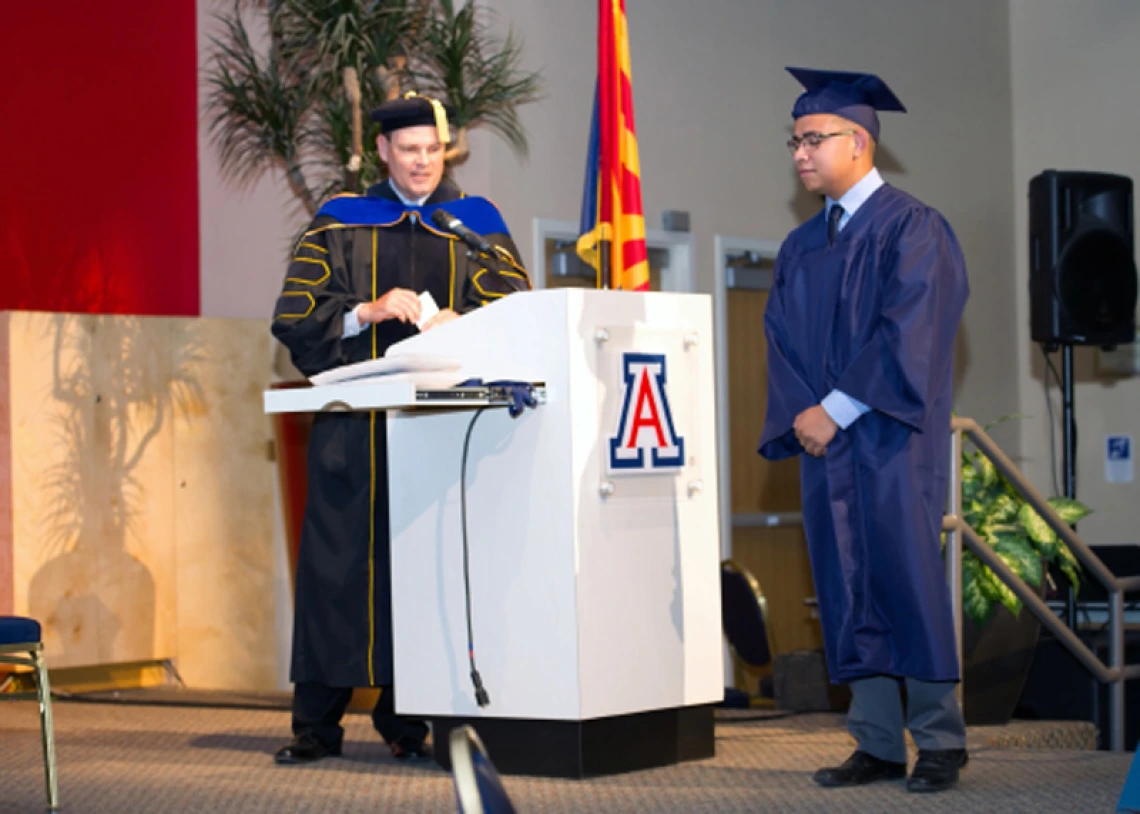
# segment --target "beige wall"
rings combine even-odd
[[[200,82],[199,170],[200,198],[201,315],[209,317],[265,318],[267,332],[274,301],[282,281],[292,239],[298,223],[305,223],[303,215],[299,220],[286,184],[280,177],[267,178],[258,183],[244,186],[222,175],[217,156],[208,139],[208,120],[205,110],[208,88]],[[209,39],[220,29],[213,17],[231,11],[234,5],[230,0],[198,0],[198,42],[201,73],[208,65]],[[251,31],[255,38],[262,32]]]
[[[1040,489],[1052,494],[1041,351],[1030,343],[1028,327],[1028,265],[1027,186],[1030,178],[1045,169],[1093,170],[1140,177],[1140,154],[1135,147],[1140,126],[1140,4],[1132,0],[1096,0],[1079,4],[1069,0],[1011,0],[1011,48],[1013,100],[1014,172],[1017,326],[1017,378],[1022,411],[1035,417],[1021,426],[1025,471]],[[1096,374],[1095,349],[1078,348],[1075,355],[1077,361],[1076,416],[1079,431],[1077,495],[1097,511],[1079,527],[1082,537],[1089,543],[1136,543],[1136,485],[1106,484],[1103,451],[1105,434],[1131,434],[1140,439],[1140,381],[1135,377],[1107,377]],[[1060,441],[1059,395],[1053,387],[1058,445]]]

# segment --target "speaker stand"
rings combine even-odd
[[[1076,429],[1074,409],[1074,367],[1073,362],[1074,346],[1066,344],[1061,347],[1062,357],[1063,437],[1063,477],[1065,498],[1076,499]],[[1066,622],[1072,631],[1077,629],[1075,588],[1070,584],[1066,595]]]

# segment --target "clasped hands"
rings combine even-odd
[[[807,453],[815,457],[825,456],[828,446],[838,431],[839,427],[822,406],[816,405],[801,412],[795,419],[793,425],[796,437]]]
[[[421,316],[421,303],[418,295],[409,289],[394,288],[375,300],[364,304],[358,310],[358,316],[362,324],[374,324],[393,319],[397,319],[405,323],[416,324]],[[426,331],[458,318],[459,314],[450,308],[442,309],[424,324],[420,330]]]

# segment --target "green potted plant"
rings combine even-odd
[[[963,664],[966,719],[970,725],[999,724],[1009,721],[1028,675],[1041,626],[1034,615],[1022,612],[1022,601],[980,560],[967,549],[963,551],[962,574],[963,612]],[[1081,567],[1072,552],[1035,510],[976,448],[962,449],[962,501],[963,519],[1021,579],[1043,593],[1051,582],[1050,569],[1061,571],[1077,590],[1081,581]],[[1079,501],[1063,497],[1052,497],[1047,502],[1070,525],[1089,515],[1090,509]]]

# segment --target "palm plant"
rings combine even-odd
[[[1049,579],[1048,566],[1052,565],[1060,569],[1077,589],[1081,580],[1081,567],[1072,552],[1047,523],[978,449],[962,451],[962,491],[963,519],[1022,580],[1036,588]],[[1017,616],[1022,608],[1022,601],[975,555],[965,549],[962,564],[963,611],[977,626],[982,627],[990,620],[1000,604]],[[1063,497],[1052,497],[1047,502],[1066,523],[1073,524],[1090,514],[1090,509],[1079,501]]]
[[[451,0],[439,0],[438,13],[427,17],[420,39],[419,59],[412,63],[412,78],[430,90],[446,98],[455,106],[457,122],[461,129],[474,123],[486,125],[501,136],[520,154],[526,155],[527,140],[518,115],[519,104],[536,100],[539,95],[538,73],[520,73],[517,68],[521,58],[521,42],[511,33],[500,43],[490,34],[486,17],[474,2],[469,2],[457,13]]]
[[[384,178],[384,168],[373,150],[363,149],[378,133],[376,125],[363,122],[362,107],[398,97],[404,85],[442,99],[455,107],[456,140],[446,155],[450,167],[467,159],[467,129],[484,126],[500,135],[520,154],[526,154],[527,141],[517,113],[519,106],[540,98],[540,74],[521,70],[521,44],[511,32],[502,40],[491,33],[487,11],[473,0],[457,11],[452,0],[269,0],[265,3],[237,1],[231,13],[220,16],[221,32],[212,39],[213,58],[206,74],[210,133],[224,171],[240,182],[250,182],[269,172],[282,171],[295,197],[310,218],[328,197],[342,191],[354,191]],[[251,38],[249,22],[264,24],[269,44],[262,54]]]

